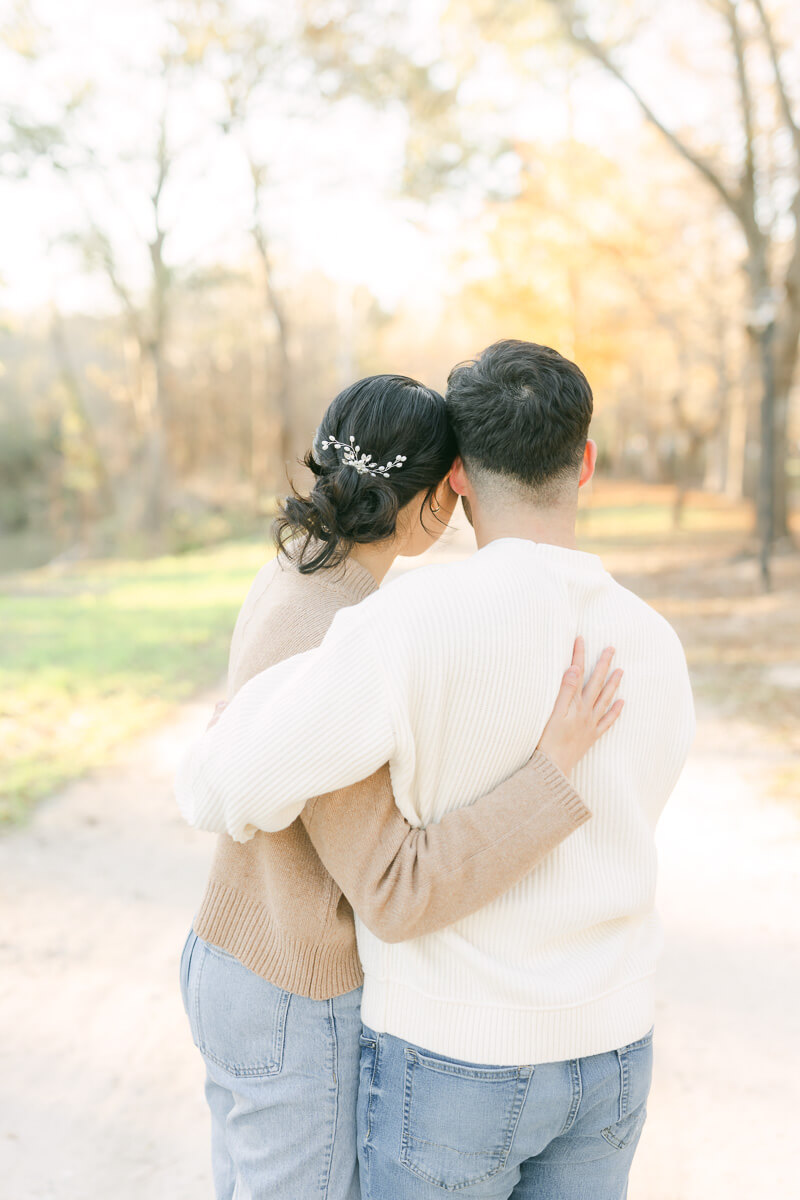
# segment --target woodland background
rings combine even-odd
[[[775,536],[783,539],[800,468],[796,362],[800,317],[800,16],[793,4],[750,0],[631,2],[308,0],[293,4],[174,0],[63,5],[43,2],[6,4],[0,34],[0,201],[4,213],[0,263],[0,543],[5,567],[36,566],[55,557],[179,550],[258,526],[273,506],[330,397],[352,378],[384,369],[408,372],[442,388],[450,366],[502,335],[551,343],[583,365],[598,396],[595,429],[604,473],[757,500],[765,386],[772,394],[770,461]]]

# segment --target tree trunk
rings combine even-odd
[[[146,392],[148,399],[147,429],[143,440],[142,455],[143,502],[140,518],[142,531],[149,535],[154,545],[159,543],[166,512],[166,497],[168,493],[168,476],[164,421],[164,370],[162,349],[156,342],[145,346],[143,356],[146,367]]]
[[[745,494],[745,473],[748,415],[747,397],[749,390],[745,381],[734,388],[730,403],[726,439],[725,494],[727,498],[739,502],[743,501]]]
[[[777,468],[775,473],[774,516],[774,532],[777,539],[786,538],[790,533],[789,525],[788,464],[789,451],[788,442],[789,405],[798,354],[798,342],[800,338],[800,293],[796,293],[790,284],[787,288],[785,301],[778,318],[773,345],[775,392],[774,433],[774,455]]]
[[[787,470],[789,453],[788,434],[789,396],[788,390],[779,391],[776,387],[773,430],[775,473],[774,479],[773,520],[773,532],[776,540],[782,540],[790,536],[790,527],[789,518],[790,514],[789,479]]]
[[[260,227],[255,227],[253,233],[263,268],[265,307],[268,315],[273,319],[277,335],[277,348],[278,367],[275,391],[276,406],[279,423],[276,451],[280,465],[277,482],[278,490],[282,491],[291,479],[291,462],[293,455],[293,387],[289,324],[285,308],[274,284],[271,261],[265,235]]]
[[[51,321],[51,339],[67,401],[78,420],[96,481],[96,493],[102,515],[112,515],[116,507],[116,499],[100,446],[86,406],[80,384],[71,359],[61,313],[54,309]],[[88,527],[88,510],[84,499],[81,524],[82,534]]]
[[[293,452],[293,402],[292,371],[289,350],[289,337],[287,324],[281,305],[276,309],[273,301],[273,311],[278,332],[278,350],[279,372],[276,391],[277,405],[280,422],[278,445],[281,467],[280,481],[281,488],[291,480]]]

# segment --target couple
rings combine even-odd
[[[177,775],[178,802],[190,824],[222,834],[205,896],[182,954],[181,984],[192,1033],[205,1061],[216,1195],[237,1200],[433,1200],[448,1193],[487,1200],[621,1200],[644,1120],[652,1063],[653,977],[661,939],[655,908],[655,823],[679,775],[694,732],[693,708],[684,655],[671,626],[606,573],[599,558],[573,548],[578,489],[592,477],[597,448],[587,437],[593,397],[582,371],[551,348],[504,340],[451,372],[446,398],[403,376],[377,376],[348,387],[328,407],[307,462],[316,477],[311,496],[287,498],[278,526],[279,557],[261,570],[238,617],[231,649],[228,705],[187,755]],[[421,554],[446,527],[460,495],[479,547],[467,561],[414,571],[378,590],[396,555]],[[612,645],[625,671],[625,711],[615,696],[622,672],[611,669]],[[583,658],[595,666],[583,687]]]

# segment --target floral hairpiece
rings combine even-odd
[[[349,439],[349,444],[342,443],[331,437],[328,438],[321,443],[323,450],[331,447],[343,451],[342,460],[342,465],[352,466],[360,475],[367,474],[374,477],[381,476],[387,476],[392,469],[400,469],[407,460],[407,455],[397,455],[394,461],[390,461],[383,465],[377,464],[369,455],[361,452],[361,447],[355,444],[355,438],[352,434]]]

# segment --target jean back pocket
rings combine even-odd
[[[190,1019],[194,1041],[203,1054],[233,1076],[262,1077],[279,1073],[282,1068],[287,1014],[291,995],[252,972],[233,956],[200,940],[193,956],[190,984]]]
[[[406,1168],[421,1178],[447,1191],[456,1191],[486,1180],[505,1167],[533,1071],[532,1067],[475,1067],[406,1048],[405,1083],[401,1161]]]

